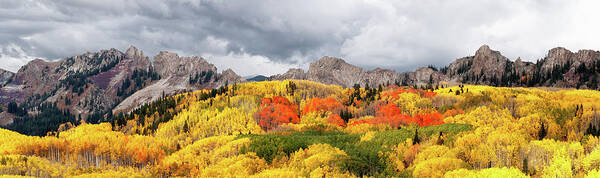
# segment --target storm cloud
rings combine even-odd
[[[487,44],[512,59],[520,57],[524,60],[534,61],[544,56],[550,48],[562,46],[572,50],[585,49],[600,49],[600,30],[598,1],[542,1],[530,0],[496,1],[465,0],[451,1],[416,0],[390,1],[366,0],[362,1],[336,0],[321,1],[317,0],[293,1],[269,0],[230,0],[226,1],[190,0],[161,1],[155,0],[83,0],[32,1],[28,0],[0,0],[0,67],[14,72],[27,62],[35,58],[54,60],[78,54],[112,48],[124,50],[131,44],[144,51],[146,55],[152,56],[163,50],[173,51],[186,56],[202,56],[222,70],[230,67],[241,75],[281,73],[292,67],[306,68],[309,63],[323,56],[341,57],[350,63],[371,69],[375,67],[391,68],[401,72],[414,70],[419,66],[433,65],[442,66],[457,58],[470,55],[481,45]]]

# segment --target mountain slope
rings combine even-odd
[[[94,112],[99,112],[111,107],[117,103],[119,99],[118,92],[123,83],[123,79],[130,78],[135,71],[145,71],[147,74],[150,67],[150,62],[148,58],[142,56],[123,53],[115,49],[109,50],[104,50],[94,53],[86,53],[52,62],[47,62],[40,59],[33,60],[19,70],[13,78],[13,80],[0,90],[0,96],[2,96],[1,103],[15,102],[26,108],[30,109],[33,113],[38,104],[46,102],[55,103],[59,109],[67,109],[76,114],[81,114],[87,116]],[[132,46],[128,51],[135,50]]]
[[[163,51],[154,57],[154,65],[144,53],[133,46],[124,53],[116,49],[103,50],[93,53],[89,52],[56,61],[50,62],[39,59],[34,60],[25,65],[10,79],[0,81],[10,81],[0,89],[0,103],[6,105],[12,102],[18,103],[19,107],[27,110],[32,116],[40,112],[38,106],[43,103],[54,103],[55,107],[86,120],[91,117],[93,122],[100,122],[111,114],[116,105],[124,111],[160,97],[161,93],[170,94],[183,90],[194,90],[202,88],[215,88],[230,83],[237,83],[245,81],[232,71],[227,71],[222,74],[218,73],[216,67],[199,57],[180,57],[174,53]],[[121,104],[122,100],[127,102]],[[150,96],[148,99],[143,96]]]
[[[216,88],[224,85],[244,82],[245,80],[230,69],[226,70],[219,74],[216,67],[200,57],[181,57],[174,53],[165,51],[161,51],[158,55],[154,57],[154,67],[156,71],[163,78],[134,93],[125,99],[112,110],[114,114],[121,112],[127,112],[136,107],[141,105],[158,99],[166,95],[171,95],[179,92],[192,90]]]

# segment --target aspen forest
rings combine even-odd
[[[97,123],[67,123],[41,137],[27,135],[6,129],[0,129],[0,174],[15,176],[52,177],[453,177],[600,177],[600,91],[588,90],[543,88],[499,87],[472,85],[441,85],[421,88],[395,85],[341,87],[304,80],[282,80],[230,84],[216,89],[184,92],[147,103],[127,113],[114,113],[108,120]]]

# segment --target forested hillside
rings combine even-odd
[[[285,80],[242,83],[226,85],[217,89],[186,92],[170,96],[163,96],[128,113],[116,114],[105,121],[78,124],[78,119],[69,117],[63,118],[67,123],[43,137],[26,135],[0,128],[0,174],[42,177],[77,176],[118,177],[169,177],[176,176],[199,177],[226,177],[239,176],[262,177],[356,177],[364,176],[384,177],[485,177],[490,175],[509,177],[600,177],[600,106],[600,92],[591,90],[559,90],[548,88],[512,88],[470,85],[447,86],[443,84],[422,89],[388,85],[345,88],[303,80]],[[62,112],[50,105],[47,112]]]

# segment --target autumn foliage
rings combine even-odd
[[[291,103],[287,98],[279,96],[268,98],[262,98],[261,108],[257,114],[257,120],[261,128],[266,131],[273,129],[282,124],[287,123],[299,123],[299,119],[298,115],[297,106]]]
[[[494,87],[469,85],[449,86],[426,90],[393,85],[388,86],[343,88],[336,86],[301,80],[286,80],[242,83],[216,90],[202,90],[177,94],[136,109],[126,116],[112,118],[112,123],[84,124],[58,130],[45,137],[31,136],[0,128],[0,175],[17,175],[39,177],[443,177],[600,177],[600,92],[592,90]]]
[[[333,124],[341,127],[345,127],[346,125],[346,124],[342,118],[338,115],[336,114],[332,114],[328,119],[327,123]]]
[[[390,97],[396,99],[398,98],[399,94],[404,93],[412,93],[417,94],[424,98],[431,98],[437,95],[437,93],[425,90],[409,88],[399,88],[395,87],[396,89],[383,93],[383,97]]]
[[[305,105],[303,109],[302,114],[306,114],[310,112],[324,112],[329,111],[334,113],[338,113],[342,110],[344,106],[339,102],[332,98],[311,98]]]
[[[328,113],[329,115],[325,122],[331,124],[336,125],[341,127],[345,127],[346,125],[345,121],[340,116],[341,112],[345,109],[344,105],[335,99],[331,98],[321,98],[315,97],[307,101],[303,108],[302,113],[304,115],[313,112],[326,116]]]
[[[403,114],[401,109],[394,104],[390,103],[385,105],[380,106],[376,113],[376,117],[369,119],[361,120],[351,123],[351,125],[356,125],[365,123],[370,124],[376,125],[381,124],[385,124],[389,125],[394,128],[404,125],[416,124],[421,127],[426,126],[443,124],[443,118],[442,114],[436,112],[432,113],[418,114],[412,117],[407,115]]]

